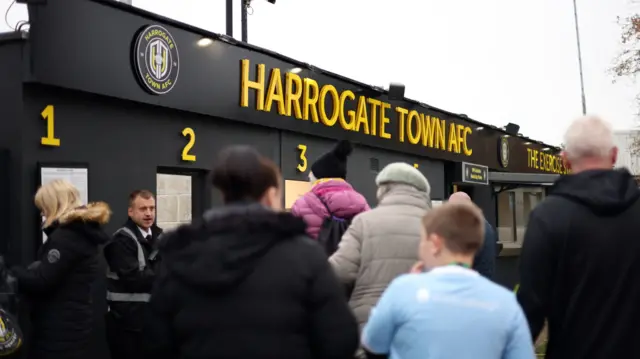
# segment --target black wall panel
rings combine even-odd
[[[428,179],[432,187],[432,198],[441,200],[444,196],[444,167],[443,162],[419,158],[416,156],[399,153],[356,144],[353,152],[348,161],[347,174],[347,179],[358,191],[364,195],[369,204],[373,207],[377,204],[375,178],[379,172],[371,168],[372,159],[377,162],[380,170],[390,163],[397,162],[405,162],[412,165],[417,162],[419,169]],[[321,138],[287,132],[283,132],[282,137],[282,171],[285,179],[308,180],[308,176],[312,163],[320,156],[333,148],[337,142]],[[297,165],[301,163],[300,152],[297,148],[301,144],[307,146],[306,155],[308,162],[307,170],[303,173],[297,171]]]
[[[224,147],[235,144],[250,144],[280,165],[285,179],[306,180],[313,161],[334,147],[336,142],[332,140],[231,121],[85,93],[39,85],[26,85],[19,88],[24,95],[18,112],[22,120],[13,140],[6,136],[3,142],[14,145],[19,155],[10,158],[16,166],[13,180],[21,182],[19,186],[12,186],[16,222],[10,244],[24,263],[31,261],[41,240],[38,212],[33,205],[32,198],[39,183],[38,164],[72,162],[89,164],[89,196],[91,201],[104,200],[113,208],[114,216],[107,230],[113,232],[126,218],[127,194],[134,189],[145,188],[156,191],[156,172],[163,171],[205,174],[214,163],[216,154]],[[347,180],[366,197],[372,208],[377,204],[375,178],[379,170],[393,162],[415,163],[431,184],[433,200],[446,199],[445,162],[357,144],[354,152],[349,159]],[[46,122],[40,114],[47,105],[54,105],[55,135],[61,142],[60,147],[48,147],[40,145],[40,138],[46,134]],[[182,162],[180,155],[188,140],[180,134],[185,127],[191,127],[197,136],[192,152],[197,157],[195,162]],[[101,316],[104,309],[104,288],[96,285],[96,316]],[[301,163],[298,145],[306,145],[307,169],[303,174],[295,168]],[[102,330],[97,329],[95,347],[101,354],[95,358],[102,358],[105,352]],[[490,206],[491,196],[487,191],[479,204],[484,208]],[[214,196],[213,204],[219,203],[219,197]],[[371,167],[374,161],[378,168]],[[198,188],[207,188],[199,183]]]
[[[110,204],[114,214],[106,230],[113,231],[126,219],[127,196],[133,189],[146,188],[156,192],[156,177],[159,167],[177,172],[199,173],[201,177],[213,164],[216,153],[224,147],[233,144],[249,144],[279,163],[278,131],[262,127],[252,126],[145,105],[75,92],[31,85],[24,88],[22,129],[16,135],[21,141],[22,154],[18,174],[23,186],[15,188],[18,205],[16,212],[19,220],[10,243],[19,247],[23,264],[32,261],[41,239],[38,213],[33,204],[32,198],[39,183],[38,163],[82,162],[89,164],[89,201],[103,200]],[[40,114],[47,105],[53,105],[55,118],[55,136],[61,139],[60,147],[45,147],[40,144],[40,138],[46,134],[46,123]],[[181,133],[184,127],[193,127],[197,139],[191,153],[196,155],[196,162],[183,162],[180,158],[183,147],[188,141]],[[101,325],[97,325],[92,343],[93,357],[97,359],[106,359],[107,352],[104,329]],[[105,283],[101,282],[94,287],[94,296],[96,323],[100,321],[106,311]]]
[[[509,163],[506,168],[499,163],[498,147],[505,132],[470,120],[465,116],[456,115],[414,102],[390,100],[385,93],[348,79],[323,71],[259,48],[219,40],[216,35],[111,1],[99,0],[48,0],[46,5],[29,5],[31,62],[29,70],[37,82],[176,109],[316,136],[335,139],[346,137],[367,145],[422,156],[457,162],[464,161],[485,165],[495,169],[521,172],[544,172],[529,167],[528,154],[531,150],[539,151],[548,146],[514,136],[508,139]],[[330,84],[339,91],[350,90],[356,94],[388,103],[387,117],[390,121],[385,131],[392,137],[387,140],[360,132],[346,131],[337,125],[329,126],[278,114],[274,105],[270,112],[255,110],[255,91],[249,90],[248,107],[240,107],[242,60],[249,60],[249,79],[256,79],[256,64],[265,64],[267,80],[272,69],[279,69],[282,73],[291,68],[299,67],[303,70],[297,76],[314,80],[321,86]],[[179,75],[171,92],[161,96],[151,95],[141,88],[131,67],[132,45],[139,30],[147,25],[162,25],[171,35],[179,52]],[[436,149],[427,145],[401,141],[400,123],[401,117],[396,110],[397,106],[446,121],[447,125],[463,125],[468,149],[473,150],[468,155]],[[201,37],[213,38],[213,43],[206,47],[196,46]],[[347,111],[356,109],[357,102],[348,100],[344,107]],[[330,95],[327,104],[333,104]],[[95,56],[104,52],[107,56]],[[446,139],[451,130],[448,126]]]
[[[38,185],[39,179],[36,169],[38,162],[85,162],[89,164],[89,196],[91,201],[102,200],[108,202],[112,208],[114,215],[108,229],[115,230],[126,218],[127,196],[133,189],[142,188],[156,191],[156,175],[159,167],[185,171],[206,171],[210,169],[219,150],[231,144],[249,144],[279,163],[278,131],[272,129],[235,123],[219,119],[163,109],[156,107],[75,92],[43,87],[30,86],[25,88],[23,134],[23,145],[22,176],[29,185],[24,188],[22,198],[29,201]],[[37,213],[33,206],[23,205],[22,237],[28,244],[27,252],[34,253],[40,236],[37,226]],[[60,147],[45,147],[40,144],[40,137],[46,133],[46,123],[39,114],[48,105],[55,105],[55,134],[61,141]],[[195,131],[196,141],[191,153],[196,155],[196,162],[183,162],[180,158],[183,148],[188,141],[181,133],[185,127],[191,127]]]
[[[375,148],[362,146],[352,155],[350,166],[350,173],[357,174],[351,180],[353,185],[358,188],[362,188],[362,192],[372,206],[377,203],[376,194],[377,188],[375,184],[375,178],[379,172],[372,170],[371,161],[377,162],[380,171],[387,165],[394,162],[404,162],[411,165],[418,163],[418,169],[426,176],[430,183],[431,187],[431,198],[439,200],[444,197],[444,163],[440,161],[435,161],[397,152],[387,151]]]
[[[25,187],[20,172],[21,155],[19,148],[21,137],[22,98],[21,73],[19,69],[23,66],[22,51],[22,42],[6,40],[0,47],[0,70],[2,81],[0,81],[0,95],[2,106],[0,106],[0,148],[7,149],[4,167],[0,173],[6,185],[10,187],[11,193],[18,193]],[[12,224],[7,227],[5,234],[1,239],[3,254],[7,256],[7,260],[12,264],[26,259],[21,250],[20,211],[15,209],[21,207],[21,200],[16,196],[10,196],[4,205],[12,209],[6,215],[6,222]]]
[[[289,132],[282,132],[281,139],[281,169],[284,180],[308,180],[308,175],[312,165],[320,156],[334,148],[337,142],[328,139]],[[299,145],[307,146],[305,156],[307,160],[307,169],[303,172],[299,172],[296,166],[304,164],[301,158],[301,152],[298,148]]]
[[[10,154],[9,150],[0,147],[0,228],[4,228],[4,233],[11,233],[12,223],[10,220],[10,213],[12,212],[11,201],[10,162]],[[10,238],[4,238],[0,243],[0,254],[7,256],[9,247]]]

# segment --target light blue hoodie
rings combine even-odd
[[[458,266],[452,265],[432,269],[429,273],[403,275],[391,283],[372,312],[362,335],[363,346],[374,354],[387,354],[392,359],[535,359],[533,343],[526,319],[513,293],[481,276],[475,271]]]

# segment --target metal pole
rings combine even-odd
[[[573,0],[574,11],[575,25],[576,36],[577,44],[578,58],[580,81],[581,90],[582,112],[584,116],[587,113],[586,100],[584,82],[583,68],[582,59],[580,37],[579,29],[578,14],[576,0]]]
[[[226,34],[228,36],[233,37],[233,0],[226,0]]]
[[[247,31],[248,33],[247,20],[247,12],[250,2],[249,0],[241,0],[242,2],[241,18],[242,36],[242,41],[246,43],[248,42],[247,38],[248,36]]]

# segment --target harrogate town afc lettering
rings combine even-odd
[[[321,124],[328,127],[339,126],[346,131],[353,131],[387,140],[392,139],[390,128],[396,125],[397,141],[467,156],[472,156],[473,150],[469,146],[469,137],[473,132],[471,127],[449,121],[398,106],[391,111],[391,104],[376,99],[360,96],[349,90],[339,91],[335,86],[328,84],[320,86],[314,79],[304,78],[290,72],[286,72],[283,80],[281,70],[277,68],[271,69],[268,80],[266,76],[266,66],[258,63],[255,79],[250,79],[250,60],[241,60],[241,91],[240,106],[249,107],[249,90],[255,91],[255,108],[260,111],[271,112],[273,105],[280,115]],[[349,104],[355,104],[355,110],[345,110]],[[394,115],[396,120],[392,122],[391,115]]]

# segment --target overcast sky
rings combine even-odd
[[[386,88],[390,81],[406,84],[406,96],[451,112],[466,114],[475,120],[501,126],[511,122],[519,124],[524,135],[558,145],[567,123],[581,113],[580,87],[572,0],[278,0],[275,6],[264,0],[253,0],[253,13],[249,18],[249,42],[360,81]],[[633,98],[638,86],[628,82],[614,84],[607,70],[619,48],[620,30],[615,18],[634,11],[629,0],[577,0],[581,35],[588,112],[601,115],[611,121],[616,128],[627,128],[638,124]],[[218,33],[225,32],[225,0],[134,0],[132,5]],[[9,15],[10,24],[27,17],[23,5],[16,5]],[[235,35],[240,38],[239,8],[236,8]],[[10,0],[0,0],[4,11]]]

